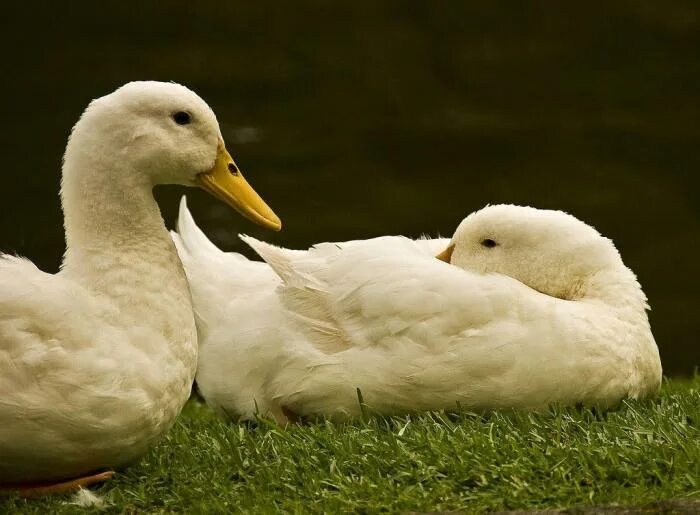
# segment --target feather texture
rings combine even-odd
[[[181,85],[150,82],[128,83],[115,92],[92,102],[72,131],[64,159],[61,194],[65,218],[67,251],[60,273],[45,274],[27,260],[0,254],[0,484],[48,482],[69,479],[107,468],[123,467],[141,456],[170,428],[190,394],[197,358],[197,336],[190,294],[183,268],[152,194],[153,184],[165,183],[193,184],[201,171],[211,169],[218,153],[220,133],[215,116],[201,98]],[[182,109],[190,113],[195,121],[186,128],[176,124],[171,115]],[[206,238],[199,238],[197,245],[206,244]]]
[[[200,357],[197,381],[208,403],[225,415],[251,419],[257,408],[283,422],[286,414],[343,416],[359,414],[358,388],[368,406],[382,413],[394,414],[417,410],[514,407],[540,408],[550,403],[613,405],[625,396],[644,396],[658,389],[661,371],[657,351],[645,313],[646,301],[633,275],[622,263],[611,242],[569,215],[534,214],[526,208],[512,208],[504,212],[493,211],[507,231],[476,217],[461,227],[451,242],[463,266],[445,263],[433,257],[451,241],[414,240],[392,236],[341,243],[323,243],[303,252],[282,249],[247,236],[241,237],[270,265],[242,261],[240,255],[223,253],[207,243],[183,256],[199,321],[217,311],[216,325],[200,332]],[[564,238],[542,239],[539,232],[552,226],[551,217],[566,231],[581,235],[572,245],[587,245],[588,253],[569,254]],[[573,301],[556,297],[563,280],[560,270],[568,267],[585,295]],[[501,248],[491,253],[481,245],[481,230],[498,231]],[[221,278],[216,286],[198,274],[203,268]],[[541,271],[526,252],[544,253]],[[620,292],[613,303],[604,302],[611,291]],[[521,262],[507,274],[495,270]]]

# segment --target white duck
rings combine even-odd
[[[223,252],[208,241],[182,207],[175,240],[191,286],[200,337],[197,383],[207,402],[222,415],[251,419],[257,411],[274,416],[280,422],[299,416],[345,416],[359,413],[358,388],[368,406],[380,413],[393,414],[419,410],[466,408],[539,408],[552,403],[613,405],[626,396],[641,397],[657,391],[662,376],[659,354],[646,317],[647,301],[633,273],[624,265],[613,243],[579,220],[562,212],[507,205],[488,206],[464,219],[441,258],[451,264],[433,258],[426,249],[403,237],[387,237],[344,244],[322,244],[307,252],[289,251],[247,237],[243,237],[271,267]]]
[[[67,249],[61,271],[55,275],[44,273],[26,259],[0,255],[0,484],[55,482],[129,464],[145,453],[169,429],[190,394],[197,361],[197,337],[186,277],[151,191],[155,184],[171,183],[202,187],[262,225],[279,230],[280,221],[245,181],[225,148],[215,115],[201,98],[186,88],[174,83],[134,82],[92,102],[74,127],[65,152],[61,190]],[[67,485],[88,483],[97,476],[86,476]]]

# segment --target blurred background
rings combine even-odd
[[[75,0],[63,6],[48,2],[5,3],[0,21],[2,48],[2,186],[0,193],[0,250],[28,256],[46,271],[57,271],[64,248],[58,193],[62,152],[71,127],[89,101],[133,79],[181,81],[199,93],[217,113],[228,147],[252,184],[283,220],[283,233],[264,232],[203,192],[165,186],[155,191],[167,222],[173,224],[180,195],[186,192],[195,218],[215,243],[228,250],[245,251],[235,235],[240,231],[289,247],[305,247],[319,241],[374,237],[381,234],[450,235],[464,216],[488,203],[513,203],[565,210],[591,224],[615,241],[626,263],[637,273],[651,303],[651,320],[667,375],[690,374],[700,361],[700,279],[697,272],[700,236],[700,5],[696,1],[538,2],[454,2],[392,1],[339,3],[303,0],[295,2],[94,2]]]

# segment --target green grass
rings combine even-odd
[[[469,512],[612,504],[644,504],[663,499],[700,496],[700,375],[691,380],[665,382],[661,396],[650,401],[626,401],[619,410],[601,414],[589,409],[553,409],[547,413],[502,412],[450,415],[438,413],[396,418],[368,417],[351,423],[335,424],[328,421],[283,429],[263,421],[257,426],[229,424],[217,419],[201,402],[191,401],[166,439],[143,460],[97,490],[109,504],[105,512],[270,512],[413,511],[463,510]],[[80,512],[79,508],[65,504],[69,497],[25,501],[14,497],[0,500],[0,513]]]

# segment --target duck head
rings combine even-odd
[[[622,278],[638,289],[638,284],[634,275],[623,263],[612,241],[602,236],[592,227],[565,212],[510,205],[492,205],[473,213],[463,220],[457,229],[448,248],[437,257],[458,267],[481,273],[497,273],[509,276],[542,293],[562,299],[573,300],[588,296],[592,291],[592,284],[598,281],[616,281]]]
[[[216,117],[210,107],[195,93],[180,84],[149,81],[127,83],[115,91],[92,102],[74,128],[66,152],[65,161],[80,160],[80,153],[101,152],[100,160],[120,160],[119,166],[109,168],[122,170],[122,176],[109,179],[122,184],[126,182],[155,184],[177,184],[200,187],[233,207],[250,220],[271,229],[280,230],[281,221],[245,180],[240,170],[226,149]]]

